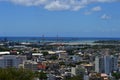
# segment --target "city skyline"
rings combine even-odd
[[[120,37],[119,35],[120,31],[119,33],[120,26],[119,28],[120,22],[120,15],[119,17],[120,12],[119,9],[120,5],[120,1],[118,0],[0,0],[0,36],[42,36],[43,34],[48,37],[53,37],[57,35],[61,37]]]

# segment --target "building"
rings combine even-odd
[[[75,76],[78,75],[83,75],[85,73],[85,69],[82,67],[78,65],[75,66],[77,67],[71,67],[71,75]]]
[[[89,74],[89,78],[87,77],[83,79],[85,80],[89,80],[87,79],[92,80],[111,80],[107,77],[109,77],[107,74],[103,73],[93,73],[95,72]]]
[[[73,54],[72,59],[74,62],[78,62],[82,61],[82,58],[78,55],[74,55]]]
[[[7,51],[3,52],[0,52],[0,56],[3,55],[9,55],[11,53]]]
[[[38,63],[34,61],[27,60],[24,64],[24,68],[27,69],[34,71],[38,71]]]
[[[89,80],[89,75],[84,75],[84,80]]]
[[[61,59],[65,59],[69,56],[68,55],[66,51],[56,51],[57,55],[58,53],[58,58]]]
[[[23,57],[18,56],[14,55],[4,55],[0,57],[0,68],[12,67],[19,68],[19,65],[23,63]]]
[[[95,60],[95,71],[99,73],[99,72],[102,73],[110,74],[111,72],[117,70],[117,64],[118,62],[117,57],[112,56],[108,55],[107,55],[100,57],[96,57]]]

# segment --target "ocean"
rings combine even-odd
[[[42,41],[51,42],[57,42],[55,41],[64,42],[91,42],[99,40],[120,40],[120,38],[103,38],[89,37],[0,37],[0,40],[5,40],[5,39],[9,41],[13,41],[26,42],[38,42]]]

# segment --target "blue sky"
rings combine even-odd
[[[0,36],[42,36],[43,34],[48,37],[54,37],[57,35],[59,35],[61,37],[120,37],[120,0],[0,0]]]

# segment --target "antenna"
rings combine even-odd
[[[44,34],[42,36],[42,43],[44,43],[45,39]]]

